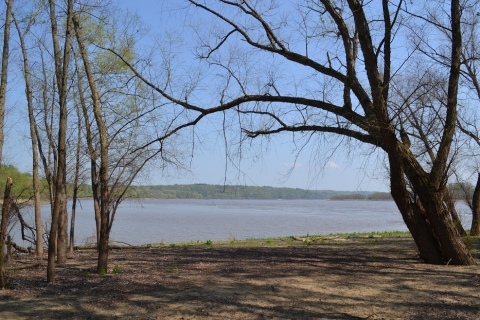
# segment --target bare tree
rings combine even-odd
[[[110,33],[110,39],[104,39],[101,34],[85,34],[82,27],[96,22],[86,19],[81,9],[77,13],[73,18],[77,49],[75,55],[77,70],[78,94],[83,113],[83,120],[85,124],[86,139],[91,165],[91,180],[95,209],[99,214],[97,221],[97,229],[98,259],[97,272],[101,273],[107,270],[108,264],[108,249],[111,231],[116,212],[128,189],[138,174],[160,151],[153,149],[135,150],[139,146],[138,141],[146,134],[141,132],[143,123],[148,122],[144,116],[150,111],[143,111],[142,84],[137,81],[131,88],[124,85],[124,81],[132,77],[131,73],[125,65],[112,61],[113,55],[97,58],[100,51],[91,53],[88,48],[92,47],[92,42],[114,42],[121,43],[121,40],[116,41],[115,32]],[[88,102],[83,93],[82,75],[86,75],[90,96]],[[115,29],[116,24],[115,20],[108,24],[102,21],[102,28],[110,27]],[[129,50],[127,45],[122,45],[125,50]],[[93,112],[94,124],[90,121]],[[81,61],[83,68],[78,65]],[[87,106],[91,103],[91,109]],[[129,38],[126,34],[121,35]]]
[[[75,157],[75,165],[73,183],[72,205],[71,210],[70,230],[69,247],[69,251],[73,252],[74,248],[75,232],[75,216],[78,199],[77,197],[80,180],[81,170],[82,163],[81,162],[82,134],[82,117],[79,105],[77,105],[75,109],[77,114],[77,139]]]
[[[19,37],[23,60],[23,72],[25,83],[25,90],[27,102],[30,128],[30,134],[32,146],[32,161],[34,204],[34,210],[36,234],[36,255],[39,256],[43,255],[43,238],[41,212],[41,203],[39,185],[38,150],[37,135],[37,126],[34,114],[34,105],[32,91],[30,68],[29,59],[25,42],[25,38],[36,18],[40,13],[43,8],[39,6],[38,10],[30,16],[30,17],[23,33],[22,32],[19,23],[12,12],[12,15]]]
[[[391,193],[417,245],[422,259],[427,263],[469,265],[474,262],[458,231],[444,202],[444,187],[448,172],[451,147],[456,128],[462,41],[461,18],[462,6],[458,0],[442,3],[443,16],[448,22],[450,64],[436,64],[448,78],[445,99],[440,106],[445,117],[440,129],[433,162],[426,166],[412,151],[408,142],[401,139],[401,128],[394,126],[401,110],[390,109],[392,80],[412,61],[405,52],[406,38],[402,36],[402,12],[409,12],[409,19],[419,19],[429,26],[435,23],[424,19],[424,7],[414,6],[415,14],[407,8],[410,4],[400,0],[395,2],[384,0],[379,7],[374,2],[365,3],[357,0],[333,1],[326,0],[306,1],[299,6],[300,16],[308,20],[307,36],[297,37],[290,20],[286,18],[293,10],[289,5],[281,6],[274,2],[227,1],[201,2],[190,0],[189,14],[196,16],[197,9],[213,18],[216,23],[212,29],[200,34],[199,58],[203,59],[222,76],[219,84],[209,97],[215,97],[216,101],[200,99],[197,90],[206,88],[195,81],[180,90],[174,86],[171,73],[161,80],[150,80],[140,72],[140,66],[128,62],[121,54],[110,48],[138,77],[163,97],[184,110],[183,124],[178,122],[168,132],[144,147],[164,141],[181,130],[193,126],[210,114],[229,111],[235,113],[246,138],[266,137],[274,134],[291,133],[294,141],[303,133],[337,134],[384,150],[389,162]],[[284,72],[284,79],[292,79],[288,75],[298,71],[306,73],[317,82],[292,83],[270,75],[268,71],[275,69],[277,73]],[[246,70],[236,57],[243,49],[242,62],[251,62]],[[290,67],[283,69],[279,68],[280,62]]]
[[[55,249],[58,235],[57,259],[59,264],[66,263],[67,240],[66,189],[66,141],[67,119],[67,104],[68,78],[70,51],[71,46],[70,41],[73,10],[73,0],[67,0],[66,27],[63,50],[63,54],[60,48],[56,14],[55,7],[55,0],[49,0],[51,31],[53,41],[56,81],[59,99],[59,107],[60,111],[59,118],[57,152],[58,163],[56,172],[55,187],[55,197],[53,206],[49,241],[47,275],[47,282],[55,282]]]

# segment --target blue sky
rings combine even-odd
[[[261,158],[254,162],[247,160],[242,161],[240,170],[235,170],[231,164],[227,164],[230,169],[226,177],[228,183],[265,186],[288,187],[315,189],[354,190],[373,190],[388,191],[388,182],[384,178],[384,170],[377,168],[379,164],[374,160],[376,155],[369,158],[359,157],[357,153],[350,156],[342,149],[330,159],[325,159],[320,163],[315,162],[315,153],[314,146],[310,145],[304,150],[295,163],[295,153],[291,141],[284,141],[280,138],[275,138],[270,145],[269,150],[263,153]],[[187,183],[225,183],[225,157],[223,141],[221,137],[213,137],[214,142],[193,156],[191,172],[182,178],[175,177],[167,178],[159,176],[152,177],[153,182],[158,184]],[[136,11],[151,28],[153,32],[165,30],[174,30],[186,33],[191,31],[182,24],[186,21],[182,18],[183,12],[177,10],[181,5],[177,2],[146,0],[120,0],[117,4],[121,7]],[[286,179],[287,173],[294,165],[294,169]]]

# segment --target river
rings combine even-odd
[[[148,200],[127,200],[122,203],[117,212],[112,229],[111,239],[135,245],[150,243],[168,243],[198,241],[277,237],[282,236],[359,232],[407,230],[399,212],[393,201],[343,201],[321,200]],[[83,245],[87,239],[95,234],[93,204],[92,200],[82,200],[77,209],[75,226],[75,245]],[[463,218],[466,227],[470,227],[467,207],[459,202],[458,207],[460,213],[464,213]],[[21,244],[28,246],[26,242],[20,240],[20,230],[14,230],[14,239]],[[42,210],[43,219],[49,219],[49,205],[43,205]],[[31,222],[31,209],[27,209],[25,216]]]

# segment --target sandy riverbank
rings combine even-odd
[[[46,285],[46,258],[40,260],[28,255],[17,256],[10,268],[34,265],[34,268],[12,271],[12,289],[0,291],[0,312],[2,319],[222,319],[480,319],[480,267],[435,266],[423,264],[418,258],[413,241],[409,238],[403,238],[359,239],[288,246],[277,243],[267,246],[182,246],[111,251],[108,274],[103,276],[94,275],[96,256],[94,251],[76,252],[70,255],[67,266],[57,268],[57,283]],[[478,241],[474,253],[478,259]]]

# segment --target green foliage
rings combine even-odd
[[[178,271],[179,269],[177,265],[176,265],[172,267],[167,269],[166,271],[169,273],[171,273],[175,271]]]
[[[475,242],[475,237],[468,235],[467,236],[463,238],[463,240],[468,250],[472,250],[474,248]]]
[[[7,177],[11,177],[13,182],[12,192],[12,196],[16,198],[29,199],[33,197],[33,176],[29,173],[23,173],[18,170],[15,166],[11,165],[0,165],[0,190],[2,190],[2,195],[7,178]]]
[[[229,186],[201,184],[193,184],[191,185],[172,185],[140,186],[132,186],[127,195],[128,198],[144,198],[167,199],[329,199],[336,195],[344,195],[353,194],[360,198],[365,199],[372,192],[356,192],[356,193],[340,191],[326,190],[306,190],[298,188],[277,188],[266,186],[261,187],[253,186]]]
[[[368,196],[368,200],[382,201],[387,200],[393,200],[393,199],[392,195],[388,192],[374,192]]]
[[[107,275],[107,271],[104,269],[100,271],[102,272],[99,273],[100,276],[104,276]]]
[[[212,246],[213,244],[214,243],[210,240],[207,240],[205,243],[206,246]]]
[[[89,271],[84,271],[82,276],[86,278],[89,277],[90,274]]]
[[[356,193],[352,193],[348,194],[342,194],[334,195],[329,199],[333,200],[365,200],[366,198],[364,194]]]
[[[116,264],[112,271],[112,274],[119,274],[120,272],[120,267],[117,265]]]
[[[465,183],[453,183],[448,185],[447,187],[449,191],[452,198],[456,200],[465,200],[467,194],[469,199],[471,199],[472,198],[475,187],[474,185],[468,182]]]

